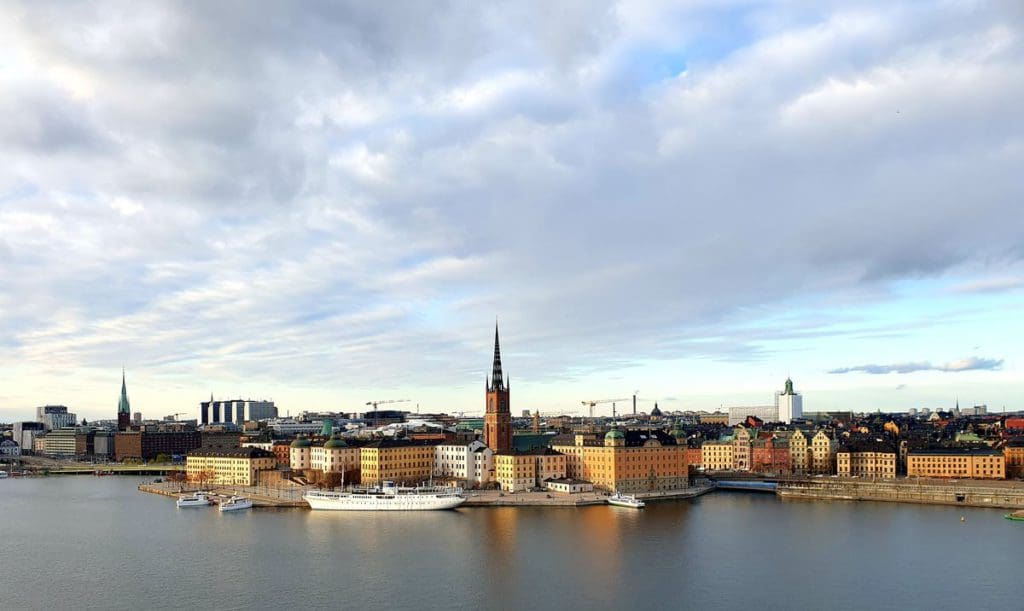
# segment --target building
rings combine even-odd
[[[277,419],[267,423],[269,427],[276,435],[287,436],[289,437],[302,434],[311,435],[316,434],[323,428],[323,421],[299,422],[293,419]]]
[[[97,458],[108,459],[113,459],[115,455],[115,433],[104,430],[94,432],[93,441],[93,453]]]
[[[168,457],[176,455],[185,455],[189,452],[202,447],[202,434],[198,431],[152,432],[147,431],[125,431],[116,433],[114,444],[115,457],[117,461],[121,462],[127,459],[138,460],[151,460],[162,454]]]
[[[241,424],[248,421],[275,419],[278,417],[278,410],[273,401],[242,399],[215,401],[211,394],[210,401],[200,402],[200,416],[199,420],[201,424],[224,423],[232,423]]]
[[[361,447],[360,456],[361,482],[367,485],[378,485],[384,481],[392,481],[401,484],[419,484],[431,478],[435,459],[435,443],[395,439],[385,439],[375,441]]]
[[[761,405],[759,406],[734,406],[728,407],[728,425],[733,426],[744,423],[748,416],[753,416],[765,422],[779,422],[777,405]]]
[[[127,395],[125,373],[123,369],[122,374],[122,387],[117,410],[117,431],[128,431],[130,427],[131,421],[130,403]]]
[[[327,473],[349,473],[357,471],[360,467],[361,460],[359,448],[351,446],[337,435],[333,435],[321,446],[311,446],[309,457],[310,469]],[[354,482],[350,478],[349,483]]]
[[[76,443],[75,454],[78,456],[95,456],[95,439],[96,433],[95,429],[84,427],[80,427],[75,435]]]
[[[733,470],[738,471],[750,471],[752,462],[752,437],[749,430],[742,426],[737,426],[732,442],[733,448]]]
[[[308,469],[312,469],[312,442],[303,435],[300,435],[290,443],[289,458],[290,468],[297,471],[303,471]]]
[[[729,414],[726,412],[716,412],[712,413],[701,413],[698,417],[699,424],[712,424],[729,425]]]
[[[1004,453],[1006,473],[1006,478],[1019,478],[1024,477],[1024,439],[1011,439],[1004,448]]]
[[[495,452],[507,452],[512,450],[512,437],[513,433],[510,408],[510,385],[503,375],[501,362],[498,329],[496,324],[492,374],[490,380],[485,380],[486,407],[484,422],[484,443]]]
[[[1006,475],[1005,455],[1001,452],[990,448],[935,448],[911,450],[908,455],[907,477],[964,478],[987,479],[1005,479]]]
[[[546,488],[551,491],[567,494],[572,494],[592,492],[594,488],[592,483],[587,481],[565,478],[563,479],[550,479],[545,482]]]
[[[701,463],[705,471],[731,471],[735,468],[733,459],[734,447],[731,441],[709,440],[705,440],[701,446]]]
[[[835,441],[823,430],[819,430],[811,440],[810,447],[810,473],[827,475],[835,473],[835,458],[837,447]]]
[[[792,472],[791,456],[788,439],[774,436],[764,438],[759,438],[752,441],[751,471],[759,473],[778,474],[787,474]]]
[[[68,458],[76,455],[76,439],[77,429],[73,426],[69,426],[49,431],[44,437],[45,449],[42,453],[54,457]]]
[[[36,407],[37,417],[37,422],[42,423],[44,430],[48,431],[75,426],[77,422],[76,418],[76,414],[69,412],[67,407],[62,405],[48,405]]]
[[[29,454],[33,453],[36,437],[45,434],[46,429],[44,423],[40,422],[15,422],[12,426],[12,439],[20,445],[22,453]]]
[[[582,433],[558,436],[552,443],[553,449],[566,455],[567,478],[592,482],[597,489],[613,492],[632,493],[683,489],[689,486],[689,477],[686,459],[685,433],[674,429],[670,435],[658,430],[652,431],[612,429],[604,435]]]
[[[480,488],[485,486],[493,480],[495,476],[494,452],[479,440],[459,443],[445,443],[435,446],[435,463],[434,472],[439,477],[455,481],[465,488]]]
[[[849,477],[895,478],[897,471],[897,452],[895,448],[880,442],[863,442],[851,444],[838,452],[836,456],[837,466],[836,474],[840,476]]]
[[[186,473],[189,481],[204,484],[254,486],[259,483],[260,472],[274,470],[276,466],[276,458],[273,453],[257,448],[234,448],[232,449],[199,449],[190,451],[186,459]]]
[[[800,394],[794,392],[792,379],[787,378],[784,389],[781,393],[776,393],[775,402],[779,422],[789,424],[794,419],[802,418],[803,414],[802,405],[802,398]]]
[[[7,438],[0,438],[0,459],[5,460],[10,460],[19,458],[21,455],[21,449],[19,444],[15,440]]]
[[[795,429],[789,437],[789,441],[792,469],[792,473],[800,475],[809,473],[811,465],[809,446],[809,434],[799,429]]]
[[[496,453],[494,458],[495,466],[495,478],[501,490],[515,492],[545,487],[545,481],[553,479],[557,480],[566,479],[567,457],[559,451],[544,447],[523,452],[513,451]]]

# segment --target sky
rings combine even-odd
[[[991,411],[1024,409],[1024,5],[1018,1],[858,2],[636,1],[566,2],[310,2],[131,3],[8,2],[0,11],[0,233],[0,421],[32,418],[36,405],[63,404],[89,419],[114,417],[124,366],[133,409],[148,418],[195,413],[205,398],[270,398],[292,416],[306,410],[358,411],[370,400],[407,399],[410,410],[482,413],[496,319],[500,325],[504,368],[511,378],[512,410],[582,411],[581,401],[641,396],[640,409],[694,410],[770,403],[790,375],[808,410],[894,411],[987,403]]]

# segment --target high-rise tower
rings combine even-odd
[[[117,413],[117,425],[119,431],[126,431],[129,429],[131,417],[129,402],[126,389],[125,374],[123,369],[122,374],[122,388]]]
[[[494,353],[491,378],[485,381],[486,399],[486,409],[484,423],[484,443],[494,451],[508,451],[512,449],[512,427],[510,407],[510,386],[502,371],[498,330],[496,323]]]

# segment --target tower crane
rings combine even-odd
[[[390,404],[394,403],[409,402],[409,399],[399,399],[395,400],[388,400],[368,401],[365,405],[373,405],[373,419],[375,425],[378,421],[377,414],[378,405]]]
[[[609,403],[613,403],[613,418],[615,415],[614,403],[624,401],[630,400],[630,396],[626,398],[594,400],[588,400],[582,401],[582,405],[589,406],[589,417],[593,419],[594,413],[594,407],[597,405]]]

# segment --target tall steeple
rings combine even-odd
[[[505,387],[504,377],[503,376],[501,362],[499,337],[497,321],[496,322],[495,330],[494,351],[492,370],[492,380],[491,378],[492,387],[496,389],[501,389]]]
[[[124,367],[122,370],[122,387],[117,412],[118,431],[126,431],[129,429],[131,416],[130,409],[130,405],[127,394]]]

